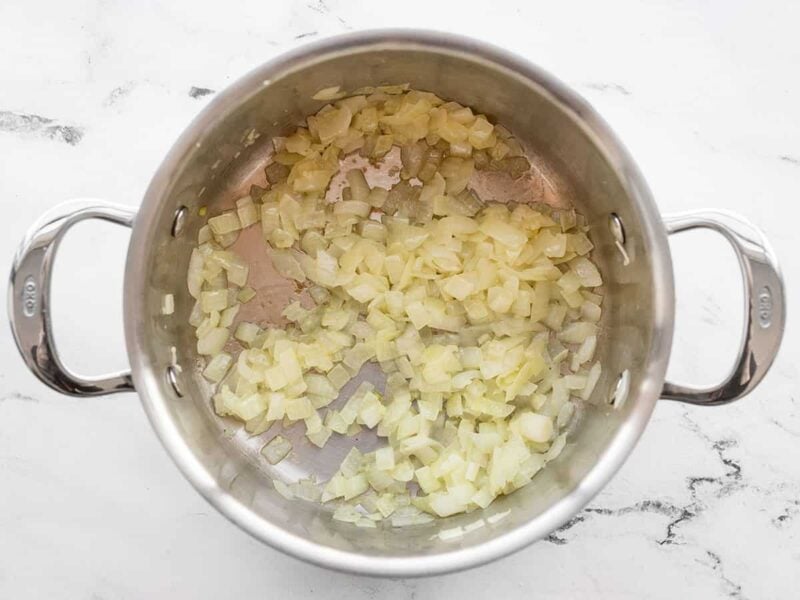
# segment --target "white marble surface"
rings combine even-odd
[[[796,249],[800,171],[800,44],[797,37],[800,5],[793,2],[532,2],[493,0],[489,14],[468,14],[463,2],[249,1],[3,0],[0,10],[0,270],[6,273],[20,235],[45,209],[74,196],[98,196],[136,206],[155,168],[173,140],[209,98],[189,96],[191,87],[219,90],[249,68],[307,39],[375,26],[418,26],[453,30],[500,44],[537,62],[573,86],[599,109],[637,157],[663,212],[711,206],[741,211],[765,230],[781,258],[788,285],[790,316],[800,311],[796,283],[800,257]],[[800,587],[800,409],[797,322],[790,320],[783,350],[765,383],[744,402],[717,409],[697,409],[673,403],[660,404],[637,450],[611,484],[569,528],[502,561],[460,574],[419,580],[375,580],[334,573],[304,564],[261,545],[223,519],[181,478],[152,433],[135,395],[90,399],[63,398],[37,382],[20,362],[6,324],[0,326],[0,598],[233,598],[238,597],[393,598],[796,598]],[[69,363],[86,373],[125,366],[121,319],[121,272],[128,233],[111,225],[79,225],[64,244],[55,279],[55,312],[59,347]],[[670,377],[706,383],[723,374],[732,357],[741,326],[739,281],[731,252],[711,234],[688,234],[674,241],[679,310]]]

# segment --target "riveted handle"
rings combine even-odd
[[[131,227],[136,212],[132,209],[97,200],[88,199],[69,202],[58,206],[48,212],[29,230],[19,247],[13,263],[9,291],[9,316],[14,337],[19,350],[28,367],[40,380],[57,391],[74,396],[94,396],[134,390],[133,381],[129,371],[90,377],[78,376],[63,365],[54,346],[50,309],[50,283],[54,259],[61,239],[70,227],[83,220],[100,219]]]
[[[739,216],[725,211],[704,211],[665,216],[664,223],[669,234],[700,228],[710,229],[723,235],[731,244],[738,258],[744,283],[745,315],[745,328],[735,366],[729,376],[719,385],[702,389],[666,382],[661,393],[663,398],[701,405],[719,405],[739,399],[754,389],[766,374],[774,360],[780,346],[785,325],[785,303],[784,286],[776,258],[769,244],[760,230]]]

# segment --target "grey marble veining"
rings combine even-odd
[[[472,10],[464,2],[407,0],[401,6],[357,1],[274,2],[235,0],[227,3],[9,0],[0,7],[0,271],[7,270],[21,233],[46,209],[73,196],[96,196],[136,206],[162,156],[189,121],[221,89],[250,68],[291,47],[332,34],[369,27],[406,26],[447,29],[486,39],[532,59],[576,88],[603,114],[638,159],[663,212],[711,206],[739,211],[764,229],[779,255],[788,284],[789,324],[782,352],[764,384],[746,401],[709,410],[670,403],[660,404],[637,449],[610,485],[582,513],[542,542],[498,562],[460,574],[420,580],[376,580],[335,573],[307,565],[260,545],[224,520],[189,487],[161,449],[134,395],[92,399],[63,398],[36,382],[20,362],[5,323],[0,340],[0,598],[92,598],[96,599],[261,597],[383,599],[408,598],[796,598],[800,585],[800,428],[796,281],[800,260],[796,249],[800,171],[800,86],[795,75],[800,58],[796,32],[800,6],[788,1],[705,3],[675,1],[652,5],[633,1],[537,3],[497,0],[488,12]],[[121,282],[127,233],[102,225],[77,227],[66,239],[54,281],[57,345],[71,366],[88,374],[125,366],[121,321]],[[733,257],[720,239],[687,233],[674,241],[678,311],[670,378],[704,384],[721,377],[730,363],[741,331],[740,285]]]

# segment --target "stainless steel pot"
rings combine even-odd
[[[262,66],[217,95],[178,140],[155,175],[138,212],[95,200],[55,208],[23,240],[12,270],[9,310],[16,342],[29,368],[47,385],[68,395],[85,396],[136,390],[159,438],[187,478],[218,510],[253,536],[287,553],[324,566],[371,575],[414,576],[463,569],[503,556],[547,535],[579,511],[616,472],[639,438],[659,397],[706,405],[722,404],[746,395],[764,377],[779,347],[785,321],[783,285],[774,255],[760,233],[741,219],[720,211],[661,218],[639,171],[618,140],[591,107],[559,81],[528,62],[476,41],[437,33],[380,31],[344,36],[303,47]],[[599,357],[605,369],[598,397],[627,401],[618,409],[602,404],[585,408],[562,455],[527,486],[484,510],[410,528],[364,530],[331,520],[327,509],[307,503],[287,501],[272,489],[271,474],[330,473],[346,449],[346,440],[317,451],[298,449],[297,458],[272,468],[257,457],[260,444],[215,415],[210,407],[208,386],[198,374],[193,332],[186,322],[191,303],[184,283],[189,254],[202,219],[197,216],[199,205],[227,201],[232,191],[255,169],[263,166],[265,145],[272,136],[284,134],[322,104],[310,98],[319,89],[336,84],[348,89],[385,82],[402,83],[459,101],[499,120],[572,183],[575,207],[589,218],[596,255],[607,284]],[[53,258],[62,235],[74,224],[93,217],[133,227],[125,274],[125,328],[131,371],[91,378],[76,376],[61,363],[51,338],[48,291]],[[674,288],[667,234],[700,227],[720,232],[738,254],[745,286],[745,332],[735,367],[725,382],[705,390],[664,381],[673,332]],[[482,518],[486,525],[448,543],[434,535],[442,529],[473,523]],[[176,314],[163,317],[160,308],[164,293],[175,294]]]

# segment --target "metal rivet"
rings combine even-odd
[[[621,409],[626,402],[630,389],[630,372],[626,368],[619,376],[613,390],[608,399],[608,403],[616,409]]]
[[[624,225],[621,219],[617,214],[612,212],[609,216],[609,229],[614,239],[614,243],[621,255],[625,266],[630,264],[630,258],[625,247],[626,241],[626,237]]]
[[[178,378],[178,372],[180,371],[180,367],[177,365],[171,365],[167,367],[166,372],[167,381],[169,382],[174,391],[179,398],[184,396],[181,385]]]
[[[186,218],[188,213],[188,208],[185,206],[181,206],[176,212],[173,221],[171,230],[172,236],[176,238],[180,236],[182,232],[186,222]]]
[[[616,241],[625,244],[626,238],[623,224],[620,218],[617,214],[612,212],[609,216],[609,228]]]

